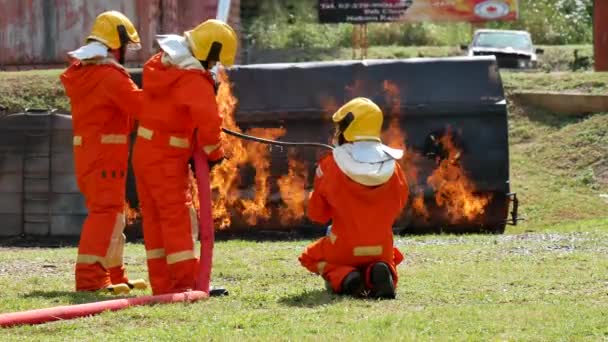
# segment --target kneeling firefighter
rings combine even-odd
[[[88,215],[82,228],[75,271],[77,291],[88,291],[106,289],[116,294],[129,292],[130,288],[147,288],[143,280],[128,281],[123,264],[123,253],[125,238],[123,231],[125,227],[125,190],[129,148],[128,141],[134,118],[141,110],[142,92],[132,81],[123,64],[127,48],[139,48],[140,39],[135,28],[129,19],[120,12],[110,11],[98,15],[84,46],[70,53],[71,65],[60,77],[71,103],[73,126],[73,149],[78,187],[85,197]]]
[[[145,64],[143,72],[144,100],[134,151],[133,161],[143,221],[143,227],[150,283],[154,294],[174,293],[194,289],[198,266],[198,259],[194,248],[198,230],[197,218],[189,192],[189,161],[196,147],[203,150],[211,166],[221,162],[224,156],[221,146],[221,128],[222,120],[215,98],[215,81],[210,71],[217,62],[230,67],[234,62],[237,45],[237,35],[231,27],[219,20],[208,20],[181,36],[175,35],[158,36],[157,41],[162,51],[153,57]]]
[[[369,99],[360,97],[352,100],[341,107],[332,117],[336,127],[336,146],[332,153],[322,158],[317,167],[313,191],[309,199],[307,215],[313,221],[323,224],[332,223],[326,236],[309,245],[298,259],[302,265],[310,271],[323,277],[334,292],[357,297],[367,295],[377,298],[394,298],[397,281],[396,267],[403,259],[403,255],[393,245],[392,225],[407,202],[409,191],[404,173],[396,161],[403,157],[403,151],[391,148],[381,143],[380,136],[383,119],[381,109]]]

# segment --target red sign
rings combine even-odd
[[[518,0],[365,0],[319,0],[319,22],[324,23],[338,23],[399,22],[437,22],[441,21],[478,22],[501,20],[516,20],[518,16]]]

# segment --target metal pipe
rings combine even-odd
[[[278,146],[297,147],[315,147],[329,149],[333,150],[333,146],[327,144],[310,142],[287,142],[268,139],[258,137],[245,134],[230,130],[226,128],[222,128],[222,131],[227,134],[235,136],[242,139],[249,140],[266,144],[274,145]]]

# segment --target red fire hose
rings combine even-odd
[[[7,327],[28,324],[37,324],[60,320],[70,319],[98,314],[105,311],[114,311],[124,309],[128,307],[162,303],[193,302],[202,299],[208,298],[208,293],[200,291],[189,292],[149,296],[110,300],[84,304],[63,306],[12,313],[0,314],[0,327]]]
[[[210,286],[210,276],[212,264],[214,241],[214,231],[213,220],[211,210],[211,198],[209,176],[209,167],[206,155],[202,150],[197,148],[193,156],[194,160],[199,200],[199,225],[200,249],[199,270],[196,283],[196,290],[203,291],[209,294]]]

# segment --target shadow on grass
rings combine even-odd
[[[322,305],[336,303],[342,301],[344,297],[334,294],[330,293],[324,289],[318,289],[314,290],[307,290],[302,293],[289,295],[279,300],[280,303],[288,306],[297,307],[314,307]]]
[[[554,113],[547,110],[528,105],[523,104],[521,100],[517,99],[517,97],[510,97],[512,104],[521,108],[520,114],[539,124],[559,129],[571,124],[579,122],[593,115],[594,114],[586,114],[582,113],[579,115],[566,115]]]
[[[110,296],[99,293],[91,292],[60,291],[43,291],[38,290],[25,294],[21,295],[21,297],[26,298],[42,298],[52,300],[61,300],[61,302],[67,301],[72,304],[83,304],[108,300],[129,298],[130,297],[118,296]]]

